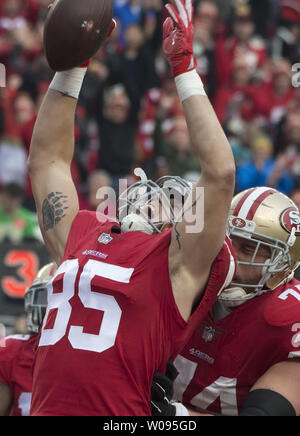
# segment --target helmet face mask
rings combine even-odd
[[[249,289],[250,287],[255,292],[261,291],[264,287],[271,275],[285,271],[290,266],[291,262],[288,245],[279,240],[266,236],[262,237],[262,235],[254,232],[244,231],[230,226],[230,237],[237,237],[243,240],[255,243],[255,248],[249,261],[241,260],[237,260],[238,265],[261,268],[262,272],[261,278],[257,284],[245,283],[240,283],[232,282],[233,285]],[[262,246],[270,252],[270,257],[263,262],[257,260],[257,256]]]
[[[160,233],[166,223],[173,226],[178,219],[180,219],[185,197],[192,191],[192,184],[179,177],[162,177],[155,182],[148,180],[145,176],[142,180],[132,185],[119,196],[119,219],[122,231],[127,231],[140,230],[150,234]]]
[[[57,268],[56,264],[53,262],[46,265],[39,270],[37,274],[30,287],[26,290],[24,298],[24,305],[26,316],[26,320],[28,331],[32,333],[38,333],[42,324],[46,312],[47,304],[47,288],[48,284],[52,278],[55,274]]]
[[[34,284],[26,291],[24,300],[26,316],[27,326],[29,331],[34,333],[38,333],[44,317],[46,311],[47,305],[47,282],[42,283]]]

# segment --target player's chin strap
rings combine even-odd
[[[221,301],[226,307],[233,308],[238,307],[245,303],[245,302],[250,300],[269,291],[269,289],[256,292],[247,293],[243,288],[236,286],[237,287],[233,287],[225,289],[219,297],[219,301]]]
[[[224,306],[231,308],[235,308],[240,306],[247,301],[264,294],[272,290],[273,289],[263,289],[257,290],[253,292],[247,293],[242,287],[238,286],[234,286],[224,290],[219,297],[219,301],[221,301]],[[293,272],[281,282],[277,284],[276,288],[277,287],[292,280],[294,276],[294,272]]]
[[[136,213],[132,213],[123,218],[120,224],[122,233],[133,231],[138,231],[151,235],[155,232],[154,231],[153,226],[148,222],[140,215],[134,214]]]

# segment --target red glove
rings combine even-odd
[[[192,0],[175,0],[177,10],[169,3],[165,6],[171,16],[166,19],[163,25],[163,48],[165,55],[169,62],[171,67],[173,76],[175,77],[181,74],[196,68],[197,62],[193,50],[193,40],[194,30],[192,22],[193,18],[193,11]]]

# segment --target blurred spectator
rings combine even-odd
[[[159,176],[168,175],[175,175],[185,177],[187,173],[195,172],[200,175],[201,169],[199,162],[199,160],[193,151],[185,119],[183,116],[172,119],[172,125],[167,135],[161,134],[161,140],[160,144],[157,144],[157,172]]]
[[[296,92],[292,85],[292,66],[288,60],[282,59],[282,60],[273,62],[270,67],[271,80],[261,89],[261,92],[253,94],[253,113],[261,115],[269,122],[273,125],[279,122],[286,113],[290,103],[295,97]]]
[[[124,49],[119,53],[115,53],[107,56],[106,65],[109,71],[108,84],[120,83],[124,85],[137,111],[139,110],[141,99],[149,89],[159,84],[154,65],[153,59],[155,54],[149,45],[145,43],[145,36],[141,27],[139,24],[130,24],[126,29],[124,37],[125,41]]]
[[[119,33],[119,39],[121,44],[125,46],[125,33],[128,27],[133,24],[137,24],[141,23],[142,19],[143,11],[143,5],[141,0],[114,0],[114,17],[117,19],[119,28],[120,28]]]
[[[0,4],[1,15],[0,20],[0,29],[3,31],[9,31],[24,27],[27,25],[26,17],[24,15],[25,3],[21,0],[2,0]]]
[[[117,84],[104,90],[103,101],[103,106],[98,119],[100,138],[99,161],[99,168],[105,170],[111,175],[113,188],[117,191],[119,178],[125,178],[131,173],[134,156],[136,127],[137,129],[137,122],[135,114],[135,109],[133,108],[125,88],[122,84]]]
[[[25,186],[26,176],[27,172],[26,161],[26,153],[23,147],[21,142],[19,140],[7,137],[2,137],[0,140],[0,186],[11,182],[15,182],[21,185],[21,186]]]
[[[214,108],[221,123],[225,123],[229,120],[237,116],[241,118],[248,116],[248,107],[251,115],[252,107],[252,97],[257,91],[256,86],[252,84],[252,70],[249,66],[247,61],[244,55],[240,55],[235,57],[232,63],[232,69],[230,78],[228,84],[218,87],[213,102]],[[249,98],[250,102],[250,107],[249,104]]]
[[[157,28],[160,24],[160,14],[163,8],[163,3],[159,0],[114,0],[114,16],[118,23],[119,29],[118,40],[122,48],[126,45],[126,39],[125,35],[128,27],[132,25],[138,24],[143,27],[146,39],[156,39],[156,35],[161,33],[161,28]]]
[[[219,19],[219,12],[215,3],[208,0],[200,2],[195,11],[194,36],[194,52],[197,59],[197,71],[199,74],[206,87],[207,93],[210,97],[214,94],[216,85],[215,80],[214,67],[215,69],[215,43],[217,35],[222,31],[221,23]]]
[[[252,157],[249,162],[237,167],[237,191],[241,191],[251,187],[262,186],[270,186],[288,195],[290,194],[293,188],[293,182],[287,171],[287,163],[284,156],[279,156],[276,161],[273,157],[273,145],[271,141],[267,136],[262,135],[255,138],[251,145]]]
[[[298,208],[300,212],[300,188],[297,188],[293,190],[290,196],[290,197],[294,202]]]
[[[27,239],[38,239],[38,225],[36,216],[21,206],[24,196],[24,192],[22,188],[15,183],[10,183],[10,184],[3,186],[0,198],[0,241],[10,241],[14,243],[19,243]]]
[[[291,189],[291,178],[295,188],[300,187],[300,90],[291,86],[291,67],[300,60],[300,0],[195,0],[194,48],[198,63],[197,70],[200,75],[230,142],[238,169],[238,189],[250,183],[269,184],[287,192]],[[182,118],[182,109],[170,70],[162,51],[162,23],[167,15],[162,0],[114,0],[114,14],[119,24],[107,44],[102,47],[91,61],[76,111],[75,150],[72,166],[73,179],[81,198],[81,206],[93,210],[97,205],[89,196],[95,197],[93,185],[100,187],[105,183],[117,189],[119,178],[131,178],[134,166],[142,167],[150,178],[171,173],[197,178],[200,171],[193,154]],[[0,90],[0,185],[15,182],[25,191],[24,204],[31,210],[36,211],[25,164],[38,109],[54,73],[50,70],[43,52],[43,27],[50,0],[0,0],[0,61],[5,65],[7,73],[7,87]]]
[[[278,150],[280,154],[285,156],[286,162],[287,167],[289,172],[294,179],[295,187],[300,187],[300,127],[300,113],[292,113],[287,116],[283,125],[283,138],[281,146]]]
[[[299,0],[279,0],[281,17],[286,20],[293,22],[295,22],[300,23],[300,13]]]
[[[153,88],[148,91],[143,98],[137,134],[138,152],[136,158],[139,159],[138,166],[141,166],[149,177],[153,178],[155,170],[155,159],[157,156],[159,145],[164,139],[165,135],[168,135],[174,123],[175,118],[183,116],[183,110],[179,99],[174,81],[168,74],[162,82],[162,88]]]
[[[16,318],[13,328],[13,330],[12,334],[17,335],[23,335],[28,334],[28,331],[26,318],[26,314],[22,314]]]
[[[218,38],[216,49],[216,56],[217,60],[216,65],[216,70],[218,86],[222,86],[227,85],[232,74],[233,66],[235,59],[243,56],[247,66],[250,70],[250,74],[256,72],[258,68],[261,68],[267,57],[267,53],[265,43],[263,39],[255,34],[255,25],[250,6],[244,3],[242,3],[237,5],[234,16],[233,28],[233,32],[232,36],[227,36]]]
[[[85,195],[79,195],[80,204],[80,209],[92,210],[96,211],[99,207],[99,205],[105,202],[105,206],[103,206],[103,213],[107,214],[109,207],[109,212],[116,216],[116,203],[111,197],[112,180],[110,176],[106,171],[102,170],[97,170],[90,174],[88,178],[87,185],[87,191]]]

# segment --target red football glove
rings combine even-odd
[[[165,6],[171,16],[166,19],[163,25],[163,48],[165,55],[169,62],[171,67],[173,76],[175,77],[181,74],[196,68],[197,64],[193,49],[193,40],[194,30],[192,22],[193,18],[193,11],[192,0],[175,0],[177,10],[169,3]]]

